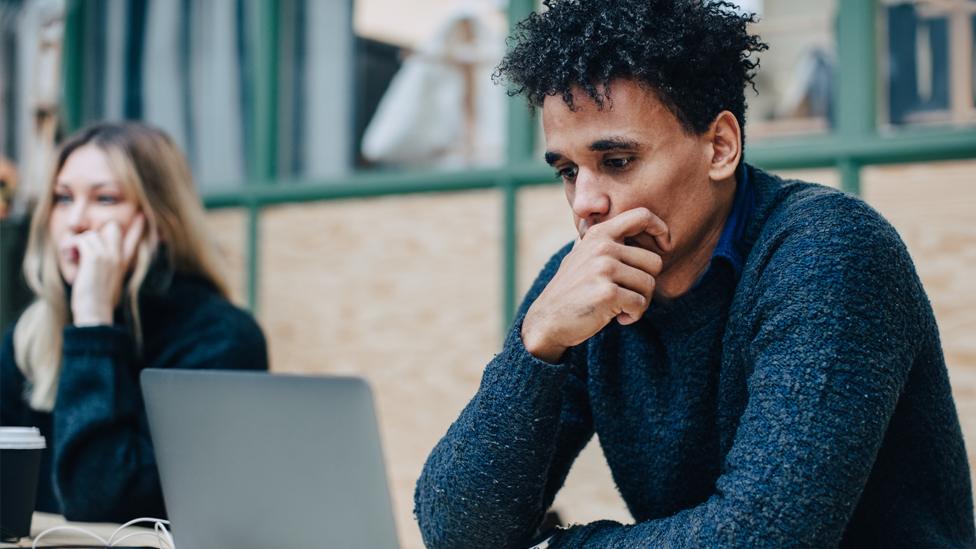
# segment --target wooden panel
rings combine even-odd
[[[247,301],[246,283],[247,277],[247,247],[246,242],[247,212],[241,209],[223,209],[207,211],[207,223],[211,232],[211,236],[215,241],[224,264],[224,271],[232,293],[232,300],[238,305],[244,307]]]
[[[436,195],[426,195],[292,205],[269,209],[262,215],[261,290],[261,320],[268,332],[273,370],[279,372],[350,374],[366,377],[374,388],[399,533],[404,547],[421,547],[420,535],[412,514],[414,488],[427,455],[477,389],[483,369],[500,345],[500,195],[492,191]]]

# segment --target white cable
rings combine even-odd
[[[124,541],[133,538],[143,536],[150,536],[154,538],[161,549],[165,546],[167,549],[170,547],[168,543],[157,531],[152,532],[134,532],[122,536],[113,543],[108,546],[113,547],[120,544]]]
[[[170,524],[168,520],[146,517],[134,519],[120,526],[106,539],[89,530],[76,526],[66,525],[54,526],[43,531],[33,540],[32,549],[39,549],[37,543],[48,534],[59,531],[72,531],[93,537],[106,547],[113,547],[128,539],[140,536],[154,536],[160,549],[175,549],[175,541],[166,526]],[[153,523],[153,532],[137,532],[129,533],[116,539],[123,530],[139,523]]]
[[[166,527],[162,520],[161,522],[157,522],[154,526],[154,532],[161,533],[168,544],[170,549],[175,549],[175,541],[172,535]]]
[[[120,534],[125,528],[141,523],[147,522],[148,523],[157,524],[161,523],[167,525],[171,523],[167,520],[159,519],[151,517],[142,517],[133,519],[119,526],[111,535],[108,539],[107,544],[111,547],[116,536]]]

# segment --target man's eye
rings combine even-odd
[[[570,181],[576,178],[578,170],[577,166],[569,167],[557,170],[556,176],[566,181]]]
[[[620,157],[616,158],[609,158],[604,161],[604,163],[607,167],[615,169],[622,169],[627,167],[634,159],[634,157]]]

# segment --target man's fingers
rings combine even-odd
[[[622,244],[615,244],[614,254],[622,263],[638,269],[655,277],[660,274],[663,267],[663,261],[661,256],[654,252],[641,247],[633,246]]]
[[[616,262],[612,272],[609,275],[612,282],[619,286],[637,293],[649,299],[651,298],[655,285],[655,278],[643,270],[618,262]]]
[[[624,326],[638,321],[643,315],[649,304],[649,300],[644,296],[636,292],[622,287],[617,287],[616,298],[619,312],[616,317],[617,321]]]
[[[652,236],[660,249],[664,251],[670,251],[671,247],[669,228],[663,220],[646,208],[635,208],[621,213],[613,218],[598,224],[589,229],[588,233],[596,233],[621,243],[628,237],[634,237],[641,234],[647,234]]]

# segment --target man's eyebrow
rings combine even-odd
[[[600,152],[618,150],[630,150],[639,149],[640,145],[635,141],[619,138],[610,138],[594,141],[589,147],[591,151]]]
[[[641,147],[639,143],[635,141],[622,138],[611,138],[597,140],[590,144],[589,149],[595,152],[602,152],[618,150],[639,150]],[[553,151],[546,151],[544,157],[546,162],[551,166],[563,159],[563,154]]]

